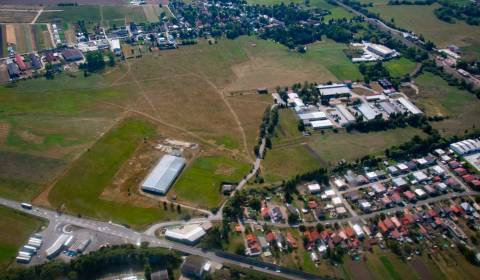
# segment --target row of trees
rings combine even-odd
[[[348,124],[346,127],[347,132],[350,132],[354,130],[364,133],[375,131],[382,131],[390,129],[394,129],[399,127],[403,127],[410,126],[430,131],[431,127],[428,122],[428,118],[423,115],[411,115],[406,113],[404,114],[391,114],[388,120],[383,119],[381,115],[377,116],[374,120],[364,121],[361,120],[354,123]]]
[[[260,146],[263,138],[265,137],[266,141],[266,148],[271,149],[272,147],[272,142],[271,138],[274,136],[274,132],[277,125],[279,121],[278,109],[277,107],[271,108],[266,108],[262,122],[260,126],[259,133],[258,143],[254,148],[254,152],[257,157],[265,155],[260,155]]]

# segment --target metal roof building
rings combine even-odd
[[[170,187],[178,176],[186,164],[186,160],[183,158],[170,155],[165,155],[157,164],[142,183],[141,186],[142,190],[162,195],[166,194]]]
[[[365,103],[360,104],[357,108],[364,117],[368,120],[373,120],[378,114],[374,109],[367,104]]]
[[[405,98],[404,97],[400,97],[400,98],[396,100],[410,112],[410,113],[415,114],[422,114],[422,111],[415,106],[415,105]]]
[[[334,97],[346,95],[351,95],[351,91],[346,84],[326,84],[324,85],[318,85],[317,88],[319,92],[322,97]]]

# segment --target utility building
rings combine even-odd
[[[165,155],[157,164],[149,174],[146,179],[142,182],[141,187],[143,191],[149,192],[162,195],[165,195],[178,176],[185,166],[186,162],[185,158],[169,155]]]

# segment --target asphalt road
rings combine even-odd
[[[183,244],[157,238],[149,232],[145,233],[138,232],[120,225],[114,223],[98,221],[85,218],[80,218],[66,214],[59,214],[54,211],[38,207],[34,207],[30,210],[22,208],[19,202],[6,199],[0,198],[0,205],[41,218],[49,221],[49,228],[57,228],[66,224],[73,225],[82,228],[88,229],[95,232],[99,232],[118,237],[128,241],[133,244],[138,244],[142,242],[149,242],[152,247],[161,247],[203,257],[219,263],[236,265],[245,268],[289,279],[303,279],[296,276],[271,270],[267,268],[220,257],[212,252],[189,246]]]

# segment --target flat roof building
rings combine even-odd
[[[351,91],[349,87],[345,84],[326,84],[324,85],[318,85],[317,88],[318,89],[321,96],[324,97],[330,98],[342,96],[349,96],[351,95]]]
[[[141,187],[143,191],[150,192],[163,195],[167,193],[169,189],[185,166],[187,161],[183,158],[170,155],[164,155],[161,159],[149,174],[146,179],[142,182]]]
[[[310,123],[313,129],[322,129],[331,128],[333,127],[333,123],[329,120],[327,119],[325,120],[313,121]]]
[[[168,228],[165,232],[165,238],[179,242],[187,244],[195,244],[207,233],[202,226],[197,224],[187,225],[179,227],[172,228]]]
[[[422,114],[422,111],[411,102],[405,98],[403,97],[401,97],[396,100],[396,101],[402,105],[407,110],[412,114]]]
[[[327,117],[325,113],[320,111],[315,111],[311,112],[307,112],[298,114],[299,118],[305,123],[308,123],[314,121],[323,120],[327,119]]]
[[[371,120],[375,119],[376,116],[379,115],[374,109],[367,104],[365,103],[361,103],[357,108],[360,112],[367,120]]]

